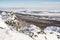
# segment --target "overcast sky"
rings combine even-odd
[[[40,8],[38,7],[43,8],[58,8],[59,10],[60,6],[60,0],[0,0],[0,7],[36,7]]]

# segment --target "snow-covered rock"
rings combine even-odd
[[[5,25],[5,23],[1,18],[0,16],[0,29],[1,27],[4,28],[8,28],[7,25],[6,23]]]
[[[59,29],[60,29],[60,27],[56,27],[56,26],[49,26],[46,28],[44,30],[45,33],[47,34],[45,36],[46,36],[47,40],[60,40],[60,32],[59,32],[60,30]],[[58,31],[59,30],[59,31]]]
[[[32,38],[27,35],[26,35],[22,33],[20,33],[16,31],[12,31],[7,25],[8,24],[5,24],[3,20],[2,20],[0,16],[0,40],[34,40]]]
[[[24,30],[22,30],[23,32],[24,33],[30,36],[36,35],[41,32],[41,29],[38,27],[32,24],[26,27],[28,28],[24,28]]]
[[[48,26],[48,27],[44,29],[44,31],[41,30],[40,27],[37,26],[33,24],[28,24],[26,26],[24,25],[23,27],[23,24],[26,24],[26,22],[24,21],[20,21],[20,23],[19,27],[18,24],[19,21],[17,20],[15,20],[15,15],[12,15],[9,13],[2,12],[0,15],[0,40],[60,40],[60,27],[52,26]],[[7,23],[12,22],[11,24],[15,26],[14,27],[7,24],[4,22],[8,20],[9,22]],[[11,29],[15,29],[15,27],[18,27],[18,29],[20,31],[12,30],[9,28],[12,27],[14,28]],[[14,24],[15,21],[16,24]],[[22,30],[22,34],[21,32]]]
[[[47,31],[52,32],[56,32],[60,33],[60,27],[54,26],[49,26],[43,30],[46,32],[49,32]]]

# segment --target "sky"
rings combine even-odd
[[[58,8],[59,10],[60,6],[60,0],[0,0],[0,7],[31,7],[35,8],[33,7],[42,8]]]

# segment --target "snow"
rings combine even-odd
[[[4,22],[1,18],[0,16],[0,27],[5,28],[7,28],[7,24],[4,23]]]
[[[60,38],[59,39],[57,38],[57,35],[60,37],[60,27],[56,27],[56,26],[48,26],[48,27],[44,29],[44,31],[43,31],[44,33],[41,32],[42,30],[39,27],[33,24],[30,24],[29,26],[27,26],[27,28],[25,28],[25,29],[23,28],[24,30],[22,30],[23,31],[22,33],[15,30],[11,30],[9,25],[5,23],[4,19],[1,18],[5,16],[2,16],[2,15],[5,15],[6,16],[6,15],[9,15],[8,18],[10,20],[11,19],[11,20],[14,20],[15,19],[14,17],[16,16],[12,16],[10,15],[10,13],[6,14],[5,12],[2,13],[2,15],[0,15],[0,40],[60,40]],[[14,21],[16,22],[17,20]],[[6,19],[7,20],[7,18]],[[11,17],[10,16],[11,16]],[[26,26],[25,27],[26,27]]]
[[[44,29],[44,33],[41,32],[41,29],[38,29],[40,28],[32,24],[31,24],[29,28],[26,28],[29,30],[25,30],[24,33],[30,36],[35,40],[60,40],[60,39],[57,38],[57,34],[58,35],[60,36],[60,33],[55,31],[56,30],[58,29],[55,29],[60,27],[58,27],[54,26],[56,27],[52,26],[51,27],[51,28],[48,27]],[[52,35],[51,33],[52,31]],[[41,33],[38,33],[39,32]]]
[[[56,36],[57,35],[52,34],[48,34],[46,35],[47,39],[48,40],[58,40]]]
[[[45,31],[49,31],[56,32],[60,33],[60,27],[53,26],[49,26],[45,29],[43,30]]]
[[[5,29],[0,29],[0,40],[33,40],[33,39],[29,37],[29,36],[22,33],[20,33],[13,31],[9,30],[7,33]]]
[[[0,40],[34,40],[28,36],[29,36],[22,33],[20,33],[16,31],[12,31],[12,30],[10,30],[10,28],[9,29],[7,25],[3,21],[0,16]],[[1,29],[2,27],[3,29]],[[8,29],[7,28],[8,28]]]
[[[39,31],[40,33],[41,31],[42,30],[38,27],[32,24],[30,25],[26,28],[23,30],[23,34],[24,33],[30,36],[37,35]]]

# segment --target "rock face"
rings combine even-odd
[[[43,23],[42,25],[44,25],[44,28],[45,26],[49,26],[50,25],[51,26],[52,25],[52,26],[59,26],[60,27],[60,21],[58,21],[60,18],[57,17],[56,16],[52,15],[53,17],[47,16],[45,15],[45,16],[42,16],[41,14],[38,16],[37,14],[36,15],[33,14],[33,15],[32,14],[14,13],[16,15],[17,19],[21,19],[26,21],[30,23],[31,22],[36,25],[39,23],[40,24]],[[43,15],[44,15],[44,14]],[[55,17],[56,17],[56,18]],[[38,26],[39,26],[39,25]]]

